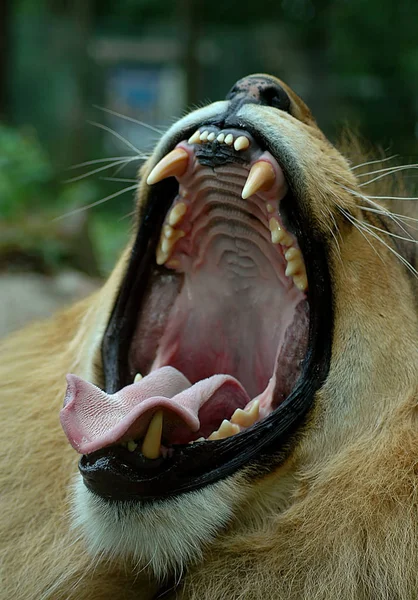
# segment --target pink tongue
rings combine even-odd
[[[137,383],[132,384],[111,395],[106,393],[94,385],[72,374],[67,375],[67,389],[63,408],[60,414],[61,424],[70,443],[79,453],[86,454],[125,440],[142,437],[147,430],[150,420],[157,409],[164,409],[163,440],[169,443],[185,443],[202,435],[206,437],[219,426],[223,418],[229,418],[237,407],[243,408],[250,400],[248,394],[236,379],[228,375],[214,375],[193,385],[181,372],[172,367],[166,366],[152,372]]]

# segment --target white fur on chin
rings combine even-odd
[[[134,560],[138,568],[150,567],[157,578],[161,579],[170,574],[181,573],[186,566],[199,560],[202,556],[203,549],[231,519],[234,511],[234,501],[233,486],[225,480],[192,492],[173,498],[153,503],[142,504],[138,502],[107,502],[87,489],[80,474],[74,485],[73,521],[75,528],[81,528],[86,539],[89,550],[93,555],[105,554],[111,558]]]

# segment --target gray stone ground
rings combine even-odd
[[[52,277],[36,274],[26,274],[0,273],[0,338],[32,321],[48,317],[61,308],[92,293],[101,283],[75,271],[66,271]]]

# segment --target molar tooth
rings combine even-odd
[[[292,246],[285,252],[285,257],[287,261],[291,261],[297,258],[301,258],[301,252],[296,248]]]
[[[272,204],[268,203],[266,206],[267,210],[268,213],[272,213],[274,212],[274,208]]]
[[[303,263],[299,260],[291,260],[293,261],[289,261],[285,271],[285,275],[288,276],[292,276],[300,273],[303,268]]]
[[[178,224],[182,219],[187,211],[187,205],[183,202],[178,202],[171,210],[168,218],[168,222],[170,226],[174,226]]]
[[[161,438],[162,434],[163,418],[163,411],[159,409],[153,416],[148,427],[148,429],[144,438],[142,446],[141,451],[144,456],[149,459],[154,459],[158,458],[160,454]]]
[[[214,132],[213,132],[209,133],[209,134],[207,138],[207,140],[211,142],[214,141],[216,136]]]
[[[162,251],[161,244],[159,244],[159,245],[156,252],[156,262],[158,265],[162,265],[166,262],[170,255]]]
[[[236,434],[240,432],[240,428],[237,424],[232,424],[229,420],[224,419],[221,424],[217,431],[213,432],[207,439],[212,441],[226,438]]]
[[[200,130],[198,130],[189,138],[188,143],[191,144],[196,144],[200,143],[200,137],[201,133]]]
[[[235,151],[239,151],[247,149],[250,145],[250,143],[249,139],[245,136],[240,136],[235,140],[234,145]]]
[[[189,159],[188,154],[183,148],[176,148],[161,159],[157,165],[152,170],[147,179],[147,184],[152,185],[168,177],[174,176],[181,177],[185,172],[187,168]]]
[[[231,418],[231,422],[238,425],[242,427],[248,427],[254,424],[258,420],[259,416],[259,400],[253,402],[253,403],[247,411],[247,409],[243,410],[238,408],[234,413]]]
[[[169,254],[171,250],[172,246],[172,241],[166,238],[163,238],[161,244],[161,248],[163,253]]]
[[[135,376],[134,381],[134,383],[136,383],[142,380],[143,376],[139,373],[138,372]]]
[[[225,135],[224,133],[220,133],[217,137],[218,138],[216,138],[219,143],[223,143],[225,139]]]
[[[302,273],[294,276],[293,279],[295,286],[301,291],[306,291],[308,285],[306,273]]]
[[[127,443],[127,449],[131,452],[132,452],[137,448],[138,444],[133,440],[129,440]]]
[[[168,225],[164,225],[163,227],[163,231],[164,235],[167,239],[170,239],[173,235],[174,231],[172,226]]]
[[[224,141],[226,145],[232,145],[234,141],[234,138],[232,134],[227,134]]]
[[[241,198],[246,199],[260,191],[266,191],[270,190],[274,183],[276,177],[275,172],[271,164],[263,160],[261,160],[254,163],[250,171],[242,192]]]
[[[205,142],[207,141],[209,133],[206,129],[203,133],[201,133],[200,137],[200,141]]]

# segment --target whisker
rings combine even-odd
[[[418,197],[407,197],[389,196],[369,196],[367,197],[372,199],[389,200],[399,200],[403,201],[412,200],[418,200]]]
[[[341,184],[341,187],[356,197],[360,198],[373,206],[380,211],[381,214],[386,216],[395,222],[398,226],[398,227],[404,231],[404,233],[412,239],[415,239],[411,235],[403,226],[401,220],[396,218],[396,215],[389,210],[385,207],[377,203],[372,200],[367,196],[349,188]]]
[[[381,159],[372,160],[367,162],[362,163],[351,168],[352,171],[365,166],[372,164],[380,163],[392,160],[398,157],[398,155],[392,155],[392,156]]]
[[[151,125],[128,116],[119,113],[110,109],[96,105],[92,105],[97,109],[102,111],[113,115],[125,120],[132,122],[150,130],[160,135],[161,135],[165,132]]]
[[[137,189],[138,184],[136,184],[123,189],[116,192],[106,197],[94,202],[90,204],[73,210],[63,215],[61,215],[53,219],[52,222],[58,221],[70,216],[84,211],[104,203],[110,200],[127,192]]]
[[[392,237],[413,243],[418,244],[418,241],[411,237],[406,238],[389,231],[380,228],[370,223],[367,223],[367,227],[368,227],[381,232]]]
[[[351,215],[350,215],[343,209],[340,206],[339,208],[352,223],[356,227],[359,232],[363,231],[377,240],[382,244],[401,261],[408,269],[418,278],[418,271],[400,254],[393,248],[388,244],[378,235],[373,231],[372,232],[365,223],[360,221]],[[373,249],[375,247],[372,245]]]
[[[351,223],[359,232],[364,238],[366,242],[367,242],[378,257],[382,262],[384,265],[384,259],[379,253],[368,238],[367,237],[361,227],[358,226],[355,222],[356,219],[350,215],[350,213],[341,207],[339,205],[338,208],[340,211]]]
[[[132,179],[113,177],[100,177],[100,179],[104,181],[121,182],[132,183],[137,182],[137,179]]]
[[[366,182],[359,184],[359,188],[370,184],[386,176],[394,174],[404,170],[418,168],[418,165],[405,165],[400,167],[396,168],[393,169],[388,172],[382,174]],[[378,172],[380,171],[375,171]]]
[[[358,174],[357,177],[361,177],[369,175],[391,171],[403,170],[405,169],[418,167],[418,164],[414,163],[415,164],[405,165],[395,165],[393,166],[375,170],[364,173]]]
[[[404,214],[390,212],[390,216],[398,217],[400,221],[405,221],[405,220],[417,222],[418,224],[418,218],[412,217],[408,215],[402,215]],[[368,212],[372,212],[383,215],[386,215],[388,211],[383,210],[379,210],[378,208],[365,207],[365,206],[358,205],[358,207],[364,211]],[[406,224],[410,227],[412,226],[410,225]]]
[[[89,124],[97,127],[109,133],[114,136],[125,144],[133,150],[136,154],[140,155],[141,153],[139,149],[133,145],[130,141],[125,138],[120,134],[109,127],[103,124],[97,122],[91,121],[87,121]]]
[[[64,181],[64,183],[68,183],[75,182],[88,177],[102,171],[122,164],[126,164],[133,161],[139,159],[136,157],[130,157],[132,158],[119,160],[114,162],[98,168],[91,171]]]
[[[148,158],[144,156],[131,157],[133,156],[118,156],[120,157],[115,157],[96,159],[76,164],[66,168],[66,170],[74,170],[74,169],[95,164],[114,161],[119,160],[129,160],[133,158],[137,158],[138,160]]]

